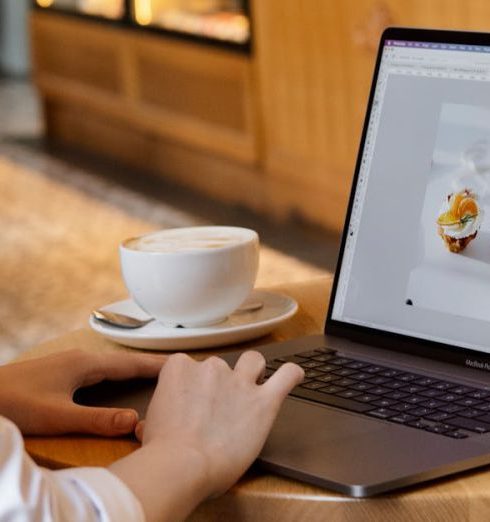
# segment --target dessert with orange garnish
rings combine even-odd
[[[438,232],[449,251],[456,253],[463,251],[466,247],[476,236],[481,224],[483,216],[483,211],[477,201],[477,195],[466,188],[465,190],[448,195],[442,211],[437,220]]]

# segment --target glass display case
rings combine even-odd
[[[116,22],[135,28],[146,29],[171,35],[211,43],[248,51],[250,47],[250,16],[248,0],[34,0],[34,5],[47,11],[51,10],[72,15],[78,15]]]
[[[141,25],[148,25],[174,31],[212,39],[244,44],[250,41],[250,24],[247,1],[239,0],[133,0],[133,15],[136,22]]]
[[[38,7],[51,8],[84,15],[95,16],[116,20],[125,18],[126,14],[126,9],[125,0],[34,0]]]

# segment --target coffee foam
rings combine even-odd
[[[163,231],[127,240],[123,245],[127,248],[139,251],[168,253],[185,252],[212,249],[217,249],[231,246],[243,242],[246,237],[238,232],[222,231],[214,232],[208,229],[198,230],[186,229],[178,230],[173,230]]]

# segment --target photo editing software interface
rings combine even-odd
[[[490,46],[387,40],[384,44],[348,227],[332,314],[334,320],[490,353]]]

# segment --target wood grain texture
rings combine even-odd
[[[105,34],[89,26],[79,34],[74,30],[71,24],[58,24],[60,18],[56,17],[46,25],[42,20],[33,24],[33,29],[35,33],[35,43],[32,47],[32,54],[35,70],[45,74],[66,79],[72,82],[85,86],[99,89],[109,95],[119,95],[123,90],[118,63],[120,40],[117,30],[108,27]]]
[[[280,179],[284,187],[273,202],[280,207],[285,203],[303,211],[313,220],[320,221],[338,230],[343,223],[345,206],[354,162],[363,106],[355,95],[358,88],[365,94],[366,79],[361,87],[354,85],[348,53],[347,17],[351,15],[348,2],[312,0],[307,5],[293,0],[274,0],[266,2],[252,2],[254,12],[257,77],[265,142],[264,167],[269,177]],[[322,198],[311,196],[315,193],[322,193]]]
[[[487,469],[462,474],[455,477],[408,489],[396,494],[391,494],[363,500],[355,499],[295,481],[268,474],[254,468],[250,471],[226,494],[220,498],[203,503],[189,519],[196,522],[220,520],[255,521],[275,522],[279,520],[286,522],[300,520],[338,522],[375,522],[386,521],[421,522],[477,522],[488,520],[490,516],[490,473]],[[98,438],[78,437],[26,438],[26,447],[36,460],[55,468],[76,465],[106,465],[139,447],[137,443],[126,439],[105,440]],[[259,342],[287,339],[301,335],[321,332],[331,283],[331,277],[323,277],[306,282],[279,286],[274,288],[295,297],[301,306],[297,316],[281,327],[272,335],[260,341],[246,343],[243,348],[250,347]],[[119,350],[124,349],[97,336],[89,330],[81,330],[35,348],[24,357],[35,357],[65,349],[78,347],[89,350]],[[212,352],[196,352],[201,356]]]

